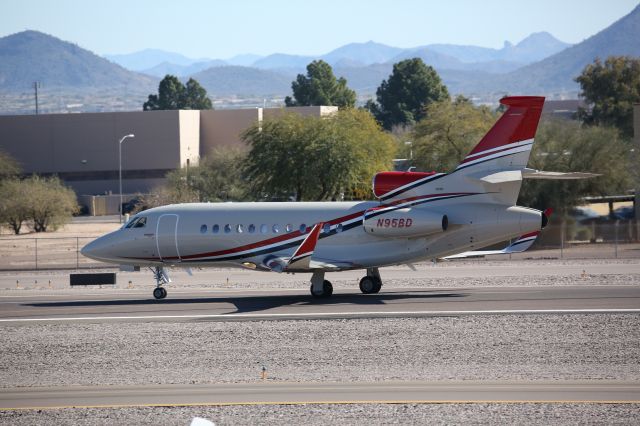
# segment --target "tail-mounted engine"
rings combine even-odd
[[[430,235],[446,231],[449,225],[447,215],[441,214],[434,212],[409,208],[394,210],[386,212],[383,209],[373,209],[366,211],[363,221],[364,231],[370,234],[382,237],[417,237]]]

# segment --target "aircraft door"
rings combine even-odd
[[[159,217],[157,226],[156,239],[159,258],[164,262],[180,262],[180,257],[178,249],[177,237],[178,215],[172,214],[166,214]]]

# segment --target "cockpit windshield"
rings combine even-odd
[[[143,216],[139,217],[137,217],[133,219],[128,223],[125,226],[125,228],[143,228],[146,226],[147,218]]]

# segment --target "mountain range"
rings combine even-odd
[[[128,69],[161,78],[168,73],[182,77],[190,75],[211,67],[231,65],[248,66],[259,69],[274,70],[284,74],[296,74],[304,71],[307,64],[316,59],[321,59],[338,68],[352,68],[384,63],[394,63],[406,58],[419,57],[439,69],[474,70],[504,73],[554,54],[571,45],[558,40],[545,31],[531,35],[515,45],[506,41],[502,49],[441,44],[435,44],[404,49],[370,41],[363,43],[350,43],[322,55],[310,56],[276,53],[263,57],[255,55],[246,55],[225,59],[188,58],[180,54],[154,49],[147,49],[129,54],[115,55],[105,55],[106,58]]]
[[[275,53],[264,57],[248,54],[226,59],[190,58],[180,54],[150,49],[132,54],[101,57],[76,45],[36,31],[27,31],[0,38],[0,89],[6,93],[24,93],[38,80],[47,89],[78,94],[98,90],[102,93],[117,92],[114,110],[120,105],[142,104],[146,94],[156,92],[159,80],[167,73],[180,75],[183,79],[193,76],[205,87],[212,98],[245,97],[279,99],[291,93],[291,83],[312,59],[322,59],[330,63],[336,75],[345,77],[350,88],[355,89],[361,102],[374,95],[377,87],[392,71],[393,63],[406,58],[419,57],[437,70],[452,94],[463,94],[483,100],[494,100],[502,94],[539,94],[553,97],[576,96],[579,88],[574,80],[584,67],[598,57],[603,59],[610,55],[640,56],[640,5],[632,11],[605,29],[580,43],[571,46],[544,32],[532,34],[515,45],[506,42],[501,49],[441,44],[432,44],[405,49],[373,42],[351,43],[319,56],[306,56]],[[10,110],[3,100],[0,114]],[[133,103],[127,96],[136,97]]]
[[[33,85],[34,81],[40,82],[48,88],[70,88],[89,87],[96,89],[105,88],[153,88],[156,79],[143,74],[134,73],[112,62],[76,45],[36,31],[24,31],[0,39],[0,89],[8,91],[22,90]]]

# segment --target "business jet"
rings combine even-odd
[[[157,285],[152,294],[158,300],[168,295],[163,285],[170,282],[166,267],[232,266],[279,273],[311,273],[311,296],[328,298],[333,292],[332,284],[324,278],[326,272],[360,269],[367,270],[359,285],[363,294],[379,293],[382,284],[379,267],[434,259],[517,252],[530,247],[540,231],[547,224],[549,213],[515,205],[523,178],[554,179],[574,179],[594,176],[586,173],[563,173],[538,171],[526,168],[544,102],[544,97],[505,97],[500,101],[507,109],[497,122],[451,173],[399,172],[380,172],[373,177],[373,192],[378,201],[324,202],[193,203],[163,206],[140,212],[121,228],[89,243],[80,251],[87,257],[131,268],[150,267]],[[505,249],[491,252],[476,250],[510,239],[517,240]]]

